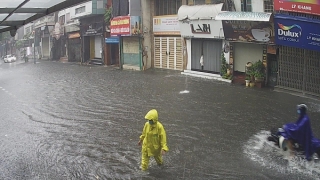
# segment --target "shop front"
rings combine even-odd
[[[192,73],[199,74],[198,72],[216,75],[216,76],[221,78],[220,74],[222,49],[224,44],[224,34],[222,26],[222,22],[219,20],[215,20],[215,16],[221,11],[223,4],[218,4],[214,5],[188,6],[181,6],[178,12],[181,35],[185,41],[184,55],[185,54],[187,58],[186,68],[183,74],[192,75]]]
[[[103,34],[104,30],[104,23],[103,16],[98,15],[98,16],[80,19],[81,25],[80,30],[82,38],[82,51],[83,49],[82,56],[82,63],[84,63],[100,65],[104,64],[103,56],[103,52],[104,36]]]
[[[178,70],[182,71],[184,69],[183,52],[183,41],[180,35],[180,31],[178,17],[177,15],[170,15],[166,16],[153,16],[153,30],[154,38],[153,67],[156,68],[170,69],[174,70]]]
[[[278,77],[277,88],[285,89],[312,95],[320,96],[320,62],[319,58],[320,56],[320,20],[306,18],[304,17],[291,16],[282,14],[277,14],[275,17],[274,23],[276,35],[275,41],[279,48],[279,63],[278,67],[279,72]]]
[[[40,57],[38,57],[44,59],[48,59],[50,58],[51,46],[52,46],[50,40],[50,33],[53,29],[53,26],[42,26],[40,29],[41,37],[41,41],[40,45],[41,44],[40,48],[41,48],[39,52]]]
[[[263,62],[264,66],[267,68],[269,58],[271,60],[275,60],[276,59],[275,55],[276,51],[271,50],[275,48],[274,43],[274,34],[272,18],[271,13],[243,12],[224,12],[219,14],[216,18],[222,20],[223,27],[225,38],[229,45],[229,63],[234,83],[245,84],[247,64],[254,63],[259,61]],[[269,76],[266,76],[269,71],[265,71],[264,80],[264,84],[267,84]]]
[[[52,35],[52,38],[50,38],[50,44],[52,44],[52,46],[50,50],[50,59],[55,60],[59,60],[66,55],[66,39],[67,39],[64,32],[64,26],[57,22],[55,25],[51,35]]]
[[[119,37],[119,43],[109,43],[106,41],[107,44],[109,44],[111,51],[110,56],[112,61],[116,62],[118,57],[120,58],[120,64],[121,68],[126,69],[142,70],[143,68],[141,42],[142,41],[141,36],[141,21],[139,16],[119,16],[112,19],[110,27],[110,33],[111,37]]]
[[[67,48],[68,60],[70,62],[81,62],[81,41],[80,36],[81,38],[80,31],[75,31],[77,32],[70,32],[66,33],[68,34]]]

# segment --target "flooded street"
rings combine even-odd
[[[32,62],[24,63],[0,64],[0,124],[0,179],[6,180],[19,179],[23,180],[100,179],[164,179],[168,180],[183,179],[192,180],[215,179],[320,179],[320,172],[306,172],[302,170],[290,170],[288,163],[280,158],[277,151],[263,141],[258,139],[263,136],[263,132],[278,127],[287,122],[296,121],[296,104],[303,102],[310,107],[309,113],[315,137],[320,138],[320,103],[314,100],[264,89],[252,89],[221,82],[185,76],[176,71],[150,70],[143,72],[125,70],[121,71],[110,67],[99,67],[81,66],[77,64],[42,61],[36,64]],[[164,168],[158,168],[154,159],[150,162],[149,175],[141,174],[139,169],[140,163],[141,147],[137,145],[145,121],[143,116],[153,107],[159,111],[159,120],[164,126],[167,132],[169,151],[164,157],[165,164]]]

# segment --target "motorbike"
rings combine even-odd
[[[285,131],[281,128],[277,128],[279,129],[273,129],[269,132],[271,132],[271,135],[266,139],[269,141],[274,142],[275,146],[276,146],[282,150],[284,151],[288,151],[289,149],[288,144],[288,140],[283,137],[279,132],[283,132]],[[299,153],[303,154],[304,150],[303,146],[300,144],[294,141],[293,142],[293,147],[294,151],[298,152]],[[320,158],[320,147],[318,146],[319,140],[320,139],[314,138],[312,140],[312,145],[313,143],[315,147],[317,147],[319,148],[316,148],[315,153],[317,156],[317,158]]]

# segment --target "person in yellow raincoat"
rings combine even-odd
[[[161,166],[163,163],[162,155],[163,155],[169,150],[167,146],[166,136],[166,132],[163,126],[158,120],[158,114],[157,110],[153,109],[146,114],[145,119],[149,121],[145,123],[142,134],[140,137],[140,142],[139,140],[138,145],[142,145],[142,152],[141,169],[145,172],[148,168],[149,161],[150,157],[154,157],[158,165]]]

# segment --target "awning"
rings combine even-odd
[[[215,18],[221,11],[223,4],[224,3],[219,3],[221,4],[205,5],[201,5],[191,6],[183,5],[179,8],[178,13],[178,18],[179,20],[183,20],[190,19],[188,20],[204,19],[215,19]]]
[[[267,22],[271,20],[272,16],[272,13],[258,12],[222,12],[218,14],[215,19],[218,20],[229,20],[246,21],[263,21]]]
[[[89,1],[90,0],[1,0],[0,15],[0,32],[10,31],[11,36],[15,35],[18,28],[24,25],[34,21],[42,17],[61,10],[75,5]]]

